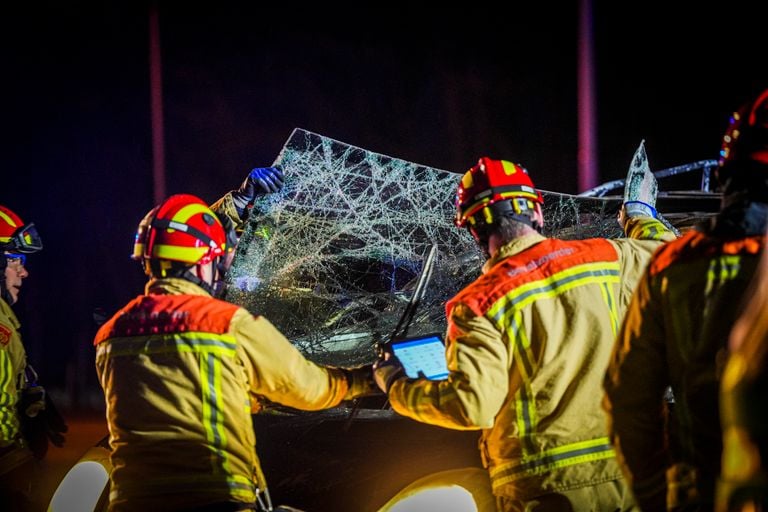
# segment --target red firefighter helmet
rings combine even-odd
[[[503,160],[494,160],[487,157],[481,157],[477,164],[465,173],[459,185],[456,196],[456,207],[457,211],[454,223],[459,227],[464,227],[467,223],[476,224],[476,215],[481,214],[484,222],[488,224],[493,223],[494,209],[500,211],[508,211],[518,214],[533,210],[536,203],[543,205],[543,198],[540,192],[536,189],[525,168],[517,164]]]
[[[149,212],[139,224],[135,238],[132,259],[148,261],[163,260],[191,265],[210,263],[234,248],[228,235],[228,231],[214,212],[198,197],[187,194],[178,194],[170,197]]]
[[[20,217],[11,210],[4,206],[0,206],[0,248],[7,252],[28,254],[36,252],[43,248],[42,241],[33,223],[25,224]]]
[[[717,174],[722,185],[733,173],[739,165],[745,165],[745,170],[751,170],[755,167],[764,167],[768,172],[768,88],[758,95],[756,99],[744,105],[731,116],[729,125],[723,137]]]

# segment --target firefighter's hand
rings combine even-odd
[[[23,435],[35,457],[42,460],[47,453],[49,442],[58,447],[63,446],[65,439],[64,434],[69,429],[50,398],[41,385],[36,385],[23,389],[19,403],[19,409]]]
[[[59,412],[48,394],[46,394],[46,406],[44,412],[47,428],[46,433],[49,440],[54,446],[61,447],[65,444],[65,438],[64,434],[68,432],[68,427],[64,419]]]
[[[406,376],[404,368],[398,359],[388,352],[385,352],[383,358],[376,362],[373,366],[373,371],[374,379],[378,387],[385,393],[387,393],[395,381]]]
[[[641,201],[627,201],[622,206],[618,213],[617,220],[620,225],[623,229],[628,219],[628,218],[639,217],[646,217],[659,218],[656,209],[650,205]]]
[[[242,218],[248,206],[251,205],[257,196],[278,192],[284,187],[284,175],[280,167],[253,168],[241,185],[240,188],[232,192],[232,196],[233,202],[238,214]]]
[[[347,379],[349,389],[344,400],[350,400],[361,397],[380,394],[379,389],[374,381],[372,364],[368,364],[352,368],[344,368],[342,369]]]

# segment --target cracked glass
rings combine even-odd
[[[432,277],[407,333],[411,335],[445,331],[444,303],[479,275],[483,259],[468,232],[453,225],[455,191],[461,175],[379,154],[297,128],[288,139],[275,163],[283,167],[286,187],[279,193],[259,198],[251,212],[228,276],[226,299],[267,318],[312,361],[346,367],[376,360],[375,343],[388,340],[406,308],[425,259],[432,245],[438,246]],[[621,199],[582,197],[543,191],[545,199],[545,234],[567,239],[622,236],[615,218]]]

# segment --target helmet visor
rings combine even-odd
[[[33,223],[28,223],[15,231],[4,248],[7,252],[15,252],[25,254],[30,254],[42,250],[43,246],[41,238]]]

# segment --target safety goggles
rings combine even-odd
[[[14,253],[6,252],[4,255],[8,263],[12,263],[17,262],[22,266],[26,266],[26,255],[19,253]]]
[[[15,231],[3,248],[9,253],[19,253],[28,254],[36,252],[43,248],[42,241],[33,223],[28,223]]]

